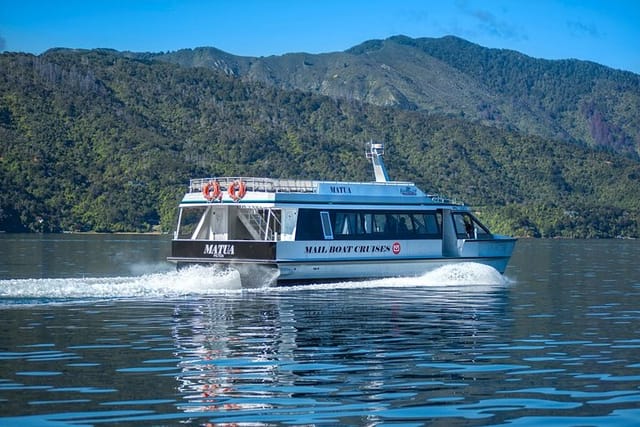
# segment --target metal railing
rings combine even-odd
[[[201,192],[206,183],[213,181],[218,181],[222,192],[226,192],[236,181],[243,181],[248,191],[275,193],[283,192],[292,193],[314,193],[318,192],[318,187],[320,183],[330,184],[334,181],[320,181],[288,179],[249,177],[211,177],[209,178],[198,178],[190,180],[189,189],[189,193]],[[438,194],[424,194],[428,197],[432,199],[434,203],[450,204],[455,205],[464,205],[463,201]],[[389,182],[375,182],[376,185],[401,186],[406,185],[416,186],[410,182],[391,181]],[[334,182],[337,184],[363,184],[360,182]]]
[[[218,181],[222,191],[227,191],[230,186],[237,181],[241,181],[245,183],[247,191],[270,192],[293,192],[308,193],[315,192],[317,188],[317,184],[315,181],[305,180],[279,179],[248,177],[212,177],[208,178],[190,179],[189,192],[201,192],[205,184],[211,181]]]
[[[280,220],[272,209],[264,209],[242,206],[239,212],[239,218],[255,240],[277,240],[277,233],[281,228]]]

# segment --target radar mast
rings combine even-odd
[[[375,179],[376,182],[390,182],[389,177],[383,160],[384,150],[384,144],[380,143],[374,143],[372,140],[368,145],[368,149],[366,153],[367,158],[371,159],[374,171]]]

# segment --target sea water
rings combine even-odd
[[[640,249],[640,242],[616,240],[586,241],[520,240],[505,276],[481,264],[450,265],[420,277],[243,289],[235,272],[200,267],[177,271],[163,261],[170,243],[164,236],[34,236],[0,235],[0,426],[215,425],[386,425],[633,426],[640,420]]]

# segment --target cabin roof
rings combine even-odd
[[[208,182],[217,182],[221,191],[221,199],[216,202],[225,203],[235,203],[227,193],[229,188],[237,182],[243,182],[246,187],[246,195],[240,202],[245,203],[285,203],[308,204],[325,204],[410,205],[440,204],[445,205],[461,205],[461,203],[438,195],[426,194],[412,182],[402,182],[396,181],[380,182],[321,181],[244,177],[213,177],[192,179],[187,193],[183,199],[182,204],[209,203],[204,197],[202,190]]]

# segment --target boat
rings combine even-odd
[[[256,282],[268,280],[271,284],[282,285],[312,282],[363,280],[388,277],[419,276],[446,264],[475,262],[487,265],[504,274],[517,239],[492,233],[474,214],[468,205],[437,195],[425,193],[412,182],[390,181],[383,158],[385,146],[380,143],[369,143],[365,152],[373,167],[375,182],[346,182],[246,177],[214,177],[191,179],[186,193],[179,204],[178,222],[172,241],[169,261],[176,263],[178,269],[193,265],[211,265],[238,270],[243,286],[256,286]]]

